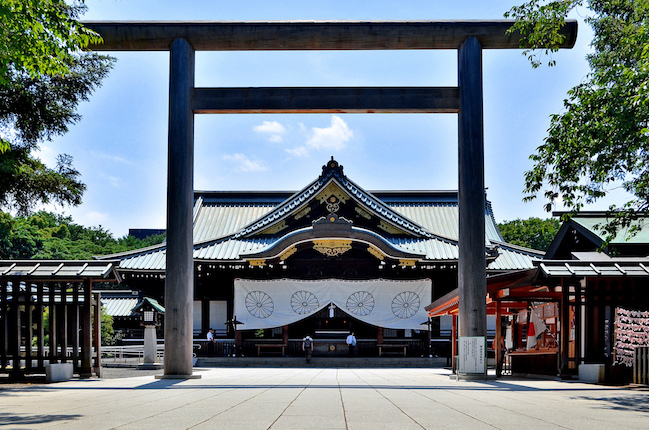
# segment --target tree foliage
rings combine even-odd
[[[165,235],[154,235],[141,240],[131,236],[115,239],[111,233],[100,226],[96,227],[85,227],[73,222],[72,218],[42,211],[25,217],[20,216],[15,218],[0,212],[0,259],[90,259],[94,256],[112,254],[142,248],[160,243],[164,240]]]
[[[547,251],[550,245],[557,233],[561,225],[560,221],[554,218],[544,219],[533,217],[523,220],[519,219],[498,224],[498,227],[505,241],[512,244],[543,251]]]
[[[585,19],[593,27],[592,53],[587,56],[590,72],[581,83],[569,91],[562,112],[551,116],[551,124],[544,142],[531,157],[533,168],[525,174],[525,200],[532,200],[543,190],[546,210],[550,211],[555,202],[560,201],[571,211],[575,212],[605,196],[612,190],[621,187],[632,195],[625,204],[610,206],[611,221],[607,227],[611,233],[620,225],[627,225],[637,212],[647,212],[649,205],[649,0],[630,0],[590,1],[579,0],[542,2],[533,0],[512,10],[507,15],[518,19],[515,28],[528,36],[525,41],[535,48],[544,48],[551,52],[556,49],[557,32],[568,12],[579,6],[586,6],[592,14]],[[539,64],[538,59],[532,59],[534,64]]]
[[[64,154],[58,157],[57,167],[48,167],[33,155],[43,141],[68,132],[68,127],[81,119],[76,112],[79,103],[86,100],[112,67],[112,58],[82,51],[91,42],[99,42],[99,36],[82,26],[76,19],[85,9],[83,2],[74,1],[68,4],[63,0],[3,0],[0,6],[0,208],[26,214],[40,204],[49,203],[78,205],[86,186],[79,180],[79,173],[72,165],[72,157]]]

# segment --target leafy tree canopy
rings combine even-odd
[[[56,168],[49,168],[33,155],[43,140],[49,140],[68,131],[68,127],[81,119],[76,112],[78,104],[86,100],[107,74],[112,65],[111,58],[82,50],[91,42],[99,42],[99,36],[80,25],[76,19],[85,9],[83,2],[75,1],[68,4],[63,0],[3,0],[0,4],[0,209],[16,211],[21,214],[27,214],[39,204],[50,203],[79,205],[85,188],[72,164],[72,158],[64,154],[59,156]]]
[[[19,216],[15,218],[7,214],[0,212],[0,259],[90,259],[94,256],[112,254],[145,247],[161,243],[166,235],[154,235],[141,240],[131,236],[127,236],[117,239],[108,231],[101,227],[85,227],[73,222],[73,218],[42,211],[25,217]]]
[[[533,217],[525,220],[519,219],[498,224],[498,227],[505,241],[512,244],[543,251],[547,251],[550,245],[561,225],[560,221],[554,218],[544,219]]]
[[[637,212],[647,212],[649,205],[649,0],[571,0],[549,1],[533,0],[512,9],[506,16],[516,18],[517,22],[513,27],[527,37],[523,42],[531,47],[553,52],[561,38],[557,32],[569,12],[577,7],[584,6],[591,12],[586,20],[594,30],[593,51],[587,58],[591,71],[581,83],[569,91],[562,112],[551,116],[551,124],[544,142],[531,157],[533,168],[525,174],[525,200],[532,200],[543,190],[546,210],[550,211],[555,202],[560,201],[571,211],[575,212],[605,196],[614,188],[621,187],[633,196],[625,204],[610,206],[611,220],[607,228],[612,234],[619,225],[627,225]],[[528,54],[535,66],[540,64],[539,56]]]

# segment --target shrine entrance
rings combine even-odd
[[[247,22],[84,22],[86,26],[98,32],[104,41],[90,49],[105,51],[170,51],[169,150],[168,188],[165,339],[165,377],[192,377],[192,319],[194,279],[192,224],[193,191],[194,113],[457,113],[459,126],[459,198],[460,214],[459,253],[460,337],[486,337],[486,259],[484,249],[485,223],[483,109],[482,80],[482,49],[520,49],[520,36],[505,34],[514,21],[495,20],[491,21],[307,21]],[[194,88],[195,50],[390,50],[394,49],[454,49],[458,51],[458,87],[217,88]],[[569,21],[563,29],[565,38],[559,48],[570,48],[576,43],[577,21]]]

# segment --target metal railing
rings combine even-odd
[[[101,346],[101,357],[102,363],[142,363],[144,358],[144,345],[129,345],[125,346]],[[164,357],[164,344],[158,344],[156,351],[156,361],[161,361]]]

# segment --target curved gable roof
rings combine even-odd
[[[264,216],[248,225],[235,234],[235,238],[247,237],[265,231],[300,210],[311,201],[318,198],[323,192],[328,191],[335,194],[338,190],[353,200],[369,213],[373,214],[399,231],[407,235],[430,238],[436,236],[418,224],[392,209],[387,205],[367,191],[350,180],[343,173],[343,168],[333,158],[323,167],[323,171],[320,177],[290,197],[276,208]],[[448,240],[455,241],[454,239],[439,237]]]

